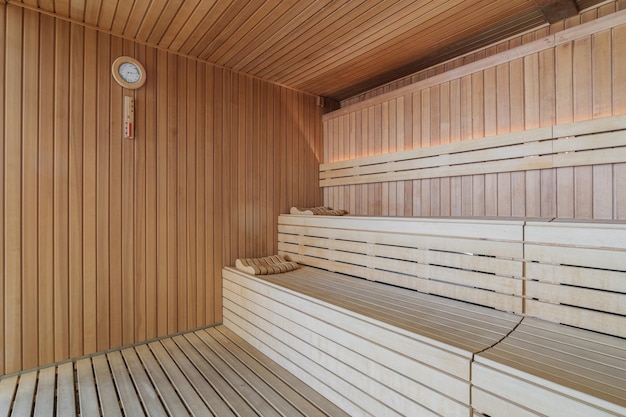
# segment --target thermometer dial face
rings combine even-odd
[[[137,89],[143,86],[146,80],[146,75],[145,70],[141,63],[132,57],[124,56],[120,56],[112,63],[112,75],[116,82],[126,89]]]
[[[126,82],[133,83],[137,83],[141,78],[141,71],[134,63],[126,62],[121,64],[118,71],[120,75]]]

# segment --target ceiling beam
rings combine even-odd
[[[548,22],[548,23],[553,24],[566,18],[574,16],[579,13],[575,0],[535,0],[535,2]]]

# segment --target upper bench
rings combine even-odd
[[[279,251],[299,263],[514,313],[524,318],[518,326],[494,345],[475,354],[471,377],[473,410],[491,416],[535,416],[556,415],[579,416],[626,416],[626,224],[622,222],[580,221],[536,221],[492,219],[344,217],[284,216],[279,217]]]

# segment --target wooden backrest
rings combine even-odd
[[[526,290],[525,311],[527,315],[586,329],[626,338],[626,223],[574,222],[528,222],[525,228]]]
[[[522,313],[523,265],[523,222],[502,220],[440,219],[308,216],[282,215],[279,219],[278,229],[279,253],[299,263],[372,280],[508,311]]]
[[[358,158],[335,162],[324,163],[320,165],[320,186],[324,187],[445,177],[509,172],[623,162],[626,155],[626,114],[604,118],[545,127],[472,140]]]

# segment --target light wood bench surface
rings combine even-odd
[[[491,416],[559,415],[574,416],[626,416],[626,302],[626,224],[606,222],[528,222],[525,227],[525,318],[519,327],[495,347],[477,355],[473,373],[473,403],[476,408]]]
[[[310,267],[287,273],[255,278],[229,268],[224,270],[224,322],[303,379],[312,374],[313,386],[352,415],[525,416],[626,416],[626,342],[624,338],[626,294],[626,224],[606,222],[563,222],[487,219],[433,219],[361,217],[324,218],[286,215],[279,218],[279,253]]]

